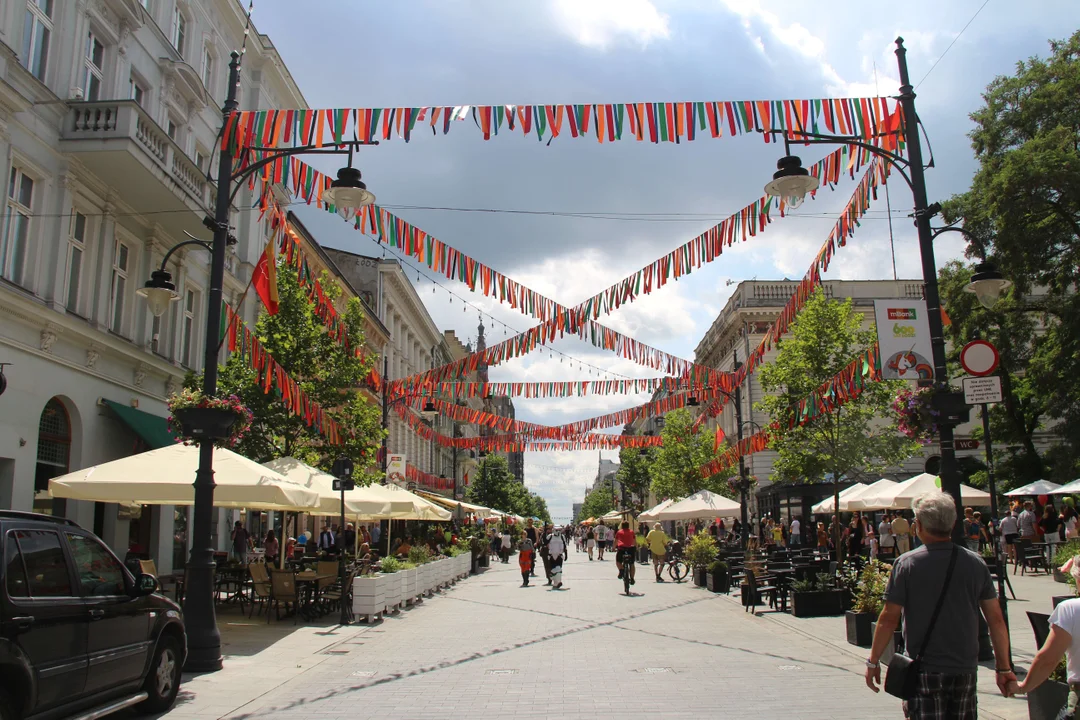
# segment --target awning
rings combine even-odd
[[[176,444],[177,438],[168,428],[166,418],[143,411],[106,399],[102,399],[105,405],[110,408],[122,422],[130,428],[151,450],[165,447]]]

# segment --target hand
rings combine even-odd
[[[1014,680],[1013,680],[1008,683],[1008,697],[1011,697],[1017,694],[1026,694],[1027,690],[1022,685],[1022,684]]]
[[[1014,672],[996,672],[996,681],[999,689],[1005,697],[1010,697],[1013,693],[1011,687],[1017,685],[1017,678]]]
[[[880,683],[880,665],[874,668],[866,667],[865,680],[867,687],[874,691],[876,693],[880,692],[880,688],[878,686]]]

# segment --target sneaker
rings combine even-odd
[[[528,586],[528,583],[523,583],[519,586],[523,588]]]
[[[621,580],[623,579],[624,571],[620,570],[618,574],[618,579]]]
[[[657,577],[657,582],[662,583],[666,581],[662,578],[663,577],[658,576]]]
[[[630,578],[630,583],[631,585],[635,585],[636,583],[636,579],[633,577]]]

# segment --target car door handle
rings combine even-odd
[[[89,614],[92,620],[102,619],[105,615],[105,611],[101,609],[90,609]]]
[[[19,617],[13,617],[11,621],[15,628],[22,631],[29,630],[36,620],[33,616],[21,616]]]

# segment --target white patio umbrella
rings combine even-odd
[[[1045,494],[1052,494],[1061,488],[1059,484],[1044,480],[1038,480],[1005,493],[1006,497],[1034,497]]]
[[[652,508],[641,513],[638,517],[638,522],[653,522],[657,520],[657,514],[671,505],[676,501],[673,499],[666,499]]]
[[[831,495],[820,502],[811,507],[812,514],[826,514],[835,512],[835,508],[834,503],[835,499],[835,495]],[[840,491],[840,499],[842,504],[845,498],[849,498],[862,492],[869,486],[863,483],[856,483]]]
[[[897,482],[884,478],[882,478],[866,487],[863,491],[846,499],[841,499],[840,507],[842,511],[849,512],[878,509],[881,509],[876,503],[876,495],[881,494],[896,486]]]
[[[737,503],[722,496],[706,490],[701,490],[687,498],[674,503],[657,513],[656,519],[663,521],[672,520],[685,520],[712,517],[733,517],[740,512],[741,506]]]
[[[49,490],[52,497],[111,503],[134,503],[142,505],[174,505],[185,506],[194,504],[194,479],[199,460],[199,447],[176,444],[104,463],[54,478],[49,481]],[[294,482],[274,471],[227,449],[214,448],[214,507],[259,510],[313,512],[320,506],[319,493]]]
[[[898,484],[872,497],[864,497],[865,502],[872,503],[874,507],[892,509],[910,509],[914,500],[925,493],[940,489],[938,477],[927,473],[922,473]],[[989,493],[966,485],[961,484],[961,499],[963,503],[978,506],[988,505],[990,500]]]
[[[312,512],[338,516],[341,512],[341,493],[333,490],[334,476],[291,457],[282,457],[263,464],[264,466],[286,477],[291,481],[317,493],[320,499],[320,507]],[[390,508],[385,499],[373,499],[370,493],[363,493],[366,488],[359,487],[345,493],[345,514],[350,517],[363,516],[373,516],[389,512]]]
[[[500,513],[490,508],[483,506],[455,500],[424,492],[416,492],[417,495],[452,512],[459,507],[463,512],[475,515],[481,518],[497,517]]]
[[[1080,494],[1080,479],[1077,479],[1059,487],[1058,489],[1054,490],[1047,494],[1063,495],[1076,494]]]
[[[394,484],[374,484],[356,490],[367,500],[390,503],[388,510],[383,513],[359,516],[359,520],[379,520],[383,519],[404,520],[449,521],[453,517],[450,512],[419,496]]]

